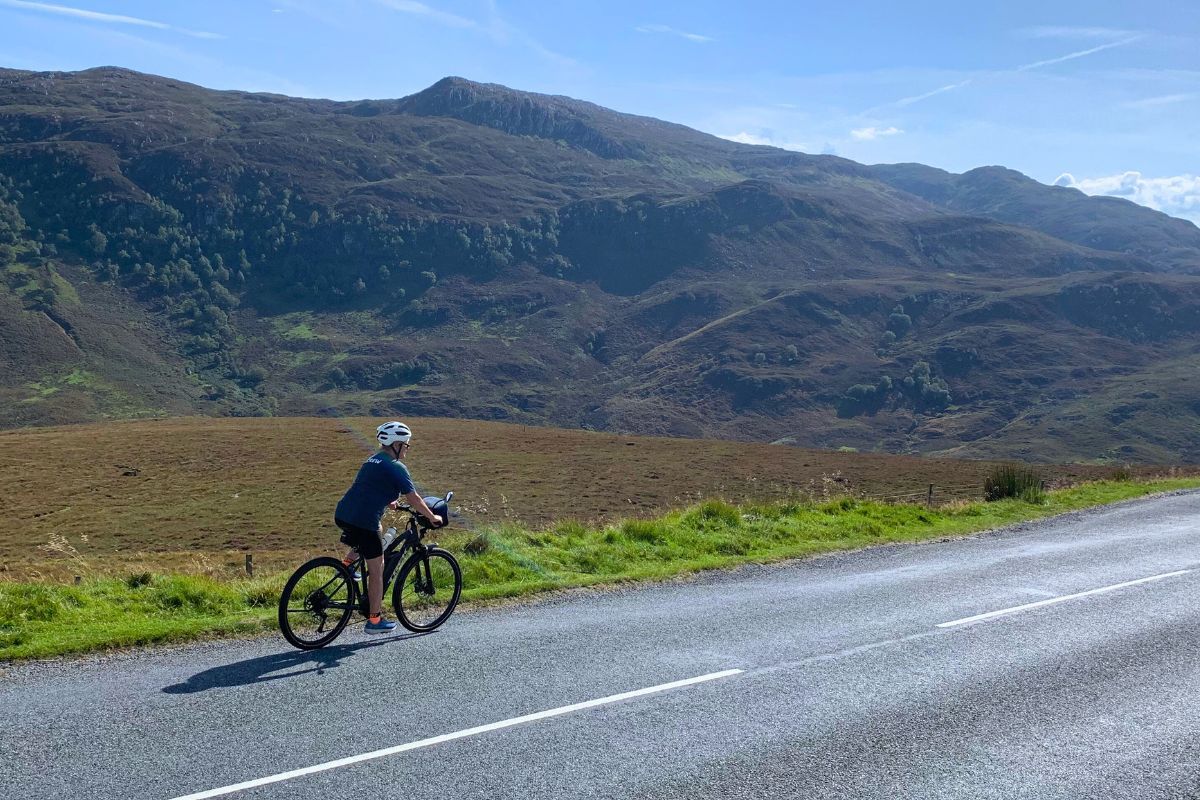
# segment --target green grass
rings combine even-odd
[[[79,305],[81,301],[78,293],[73,284],[61,276],[57,271],[50,267],[48,271],[49,278],[54,288],[58,302],[73,305]]]
[[[881,544],[962,535],[1162,491],[1200,487],[1199,479],[1174,479],[1145,482],[1123,481],[1090,483],[1047,493],[1044,503],[1034,504],[1015,499],[929,509],[918,505],[889,505],[849,498],[820,502],[802,501],[738,507],[714,500],[654,519],[624,521],[599,528],[566,521],[540,532],[505,525],[472,534],[447,534],[447,543],[457,554],[465,572],[464,602],[521,596],[552,589],[665,578],[752,562],[762,563]],[[274,628],[277,595],[286,574],[255,578],[219,580],[201,576],[169,575],[92,578],[75,586],[38,583],[0,583],[0,659],[34,658]]]
[[[62,379],[62,382],[67,385],[84,388],[96,388],[101,385],[98,379],[94,374],[82,369],[77,368]]]
[[[25,387],[35,393],[27,399],[23,402],[33,402],[53,396],[68,387],[90,390],[103,390],[109,388],[92,373],[80,368],[74,368],[71,372],[63,376],[48,379],[42,382],[27,383]]]
[[[312,320],[311,315],[300,313],[279,316],[271,320],[275,332],[280,338],[290,341],[313,341],[322,340],[326,338],[312,329],[310,324]]]
[[[258,630],[277,601],[279,589],[274,580],[224,582],[201,576],[156,576],[141,586],[137,580],[98,577],[75,586],[29,583],[0,583],[0,659],[42,657],[159,642],[188,640],[202,636]]]
[[[33,382],[26,384],[26,388],[32,391],[33,395],[21,401],[30,404],[52,396],[60,391],[60,387],[49,384]]]

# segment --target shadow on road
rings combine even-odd
[[[328,647],[312,651],[291,651],[263,656],[211,668],[195,674],[183,682],[165,687],[162,692],[172,694],[190,694],[215,688],[241,686],[296,677],[308,673],[320,673],[340,666],[342,659],[359,650],[376,647],[429,634],[410,633],[398,636],[390,636],[384,639]]]

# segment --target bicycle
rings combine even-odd
[[[384,594],[392,587],[392,604],[400,624],[414,633],[430,632],[442,625],[452,613],[461,595],[462,577],[460,566],[452,554],[434,544],[426,545],[423,540],[431,525],[410,506],[402,505],[398,510],[409,515],[404,531],[387,543],[384,552]],[[348,566],[338,558],[326,556],[313,559],[300,566],[286,583],[280,598],[278,615],[281,632],[287,641],[299,649],[318,649],[332,642],[345,629],[354,610],[368,616],[367,569],[363,558]],[[453,492],[448,492],[441,502],[443,515],[447,515]]]

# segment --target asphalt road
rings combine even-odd
[[[673,584],[562,596],[526,605],[458,613],[441,631],[427,636],[367,638],[357,625],[326,651],[300,654],[279,638],[207,644],[77,661],[8,666],[0,683],[0,798],[179,798],[495,723],[506,725],[216,796],[238,798],[761,798],[1200,798],[1200,492],[1138,502],[967,539],[877,549],[782,565],[748,568]],[[1067,599],[965,624],[938,625],[1057,598]],[[552,709],[556,715],[524,722],[505,722]],[[671,689],[656,686],[698,677],[706,680]],[[604,699],[642,688],[654,691],[611,701]],[[605,702],[574,710],[562,708],[594,699]]]

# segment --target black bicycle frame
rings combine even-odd
[[[398,567],[403,563],[405,554],[411,549],[416,552],[425,547],[420,542],[421,536],[415,519],[411,519],[404,532],[398,534],[396,538],[384,551],[383,595],[386,595]],[[368,604],[368,577],[365,559],[361,557],[350,567],[351,573],[357,570],[361,576],[359,582],[351,581],[356,595],[351,605],[357,605],[364,615],[369,614]]]

